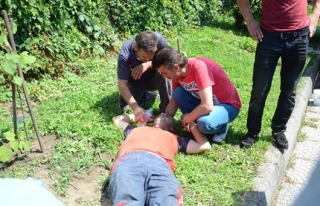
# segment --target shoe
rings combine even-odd
[[[226,124],[226,129],[224,133],[220,134],[215,134],[212,139],[213,142],[218,143],[222,142],[226,137],[226,136],[228,132],[229,127],[229,123]]]
[[[272,133],[272,135],[276,142],[277,146],[284,149],[288,149],[288,141],[284,133],[282,132],[280,132],[276,134]]]
[[[254,135],[250,133],[248,133],[244,135],[241,141],[241,146],[245,148],[250,148],[254,143],[254,142],[258,140],[257,135]]]

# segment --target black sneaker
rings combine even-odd
[[[284,149],[288,149],[288,141],[284,133],[282,132],[280,132],[276,134],[272,133],[272,135],[276,142],[277,146]]]
[[[244,135],[241,141],[241,146],[245,148],[250,148],[258,138],[257,139],[257,135],[254,135],[250,133],[248,133]]]

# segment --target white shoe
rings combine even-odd
[[[213,142],[219,143],[223,141],[225,139],[228,132],[229,126],[230,123],[227,123],[226,127],[226,131],[224,133],[220,134],[215,134],[212,139]]]

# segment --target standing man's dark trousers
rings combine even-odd
[[[264,32],[264,37],[262,41],[258,43],[255,59],[253,75],[253,83],[248,114],[247,123],[248,133],[256,135],[261,131],[261,124],[265,102],[271,86],[273,77],[279,57],[281,60],[281,68],[280,75],[281,79],[280,92],[275,113],[271,123],[272,133],[284,132],[286,129],[286,125],[292,113],[295,104],[296,88],[304,67],[306,61],[309,38],[309,30],[301,33],[297,36],[293,38],[284,38],[280,32]]]

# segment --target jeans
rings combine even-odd
[[[237,117],[239,113],[239,109],[230,104],[220,103],[222,104],[215,104],[212,111],[205,115],[200,116],[196,121],[199,129],[201,133],[209,135],[214,134],[221,134],[226,132],[227,123],[231,122]],[[201,103],[201,100],[195,97],[190,93],[181,87],[179,85],[173,92],[173,98],[176,103],[183,114],[189,113],[196,107]]]
[[[280,76],[281,80],[280,89],[276,110],[272,119],[271,124],[272,132],[277,133],[286,131],[286,125],[292,113],[295,103],[296,90],[297,84],[301,76],[306,60],[309,39],[308,35],[298,37],[289,39],[282,39],[278,36],[275,36],[269,33],[265,33],[262,42],[258,43],[256,51],[253,74],[253,82],[247,120],[247,124],[248,132],[256,136],[261,130],[262,117],[266,99],[270,89],[277,62],[281,57],[281,67]]]
[[[128,83],[128,87],[130,91],[135,99],[139,104],[141,107],[141,101],[145,91],[154,91],[158,90],[159,91],[160,99],[159,111],[160,113],[164,112],[166,107],[168,104],[172,94],[172,83],[170,79],[164,78],[162,76],[159,72],[155,72],[147,81],[129,81]],[[124,100],[120,94],[119,101],[119,105],[121,109],[127,105],[127,104]]]
[[[175,177],[165,160],[155,154],[148,153],[150,152],[137,151],[123,154],[118,157],[115,162],[112,170],[109,185],[109,190],[112,201],[114,205],[138,206],[151,205],[162,205],[175,206],[183,204],[182,190],[181,189],[180,183]]]

